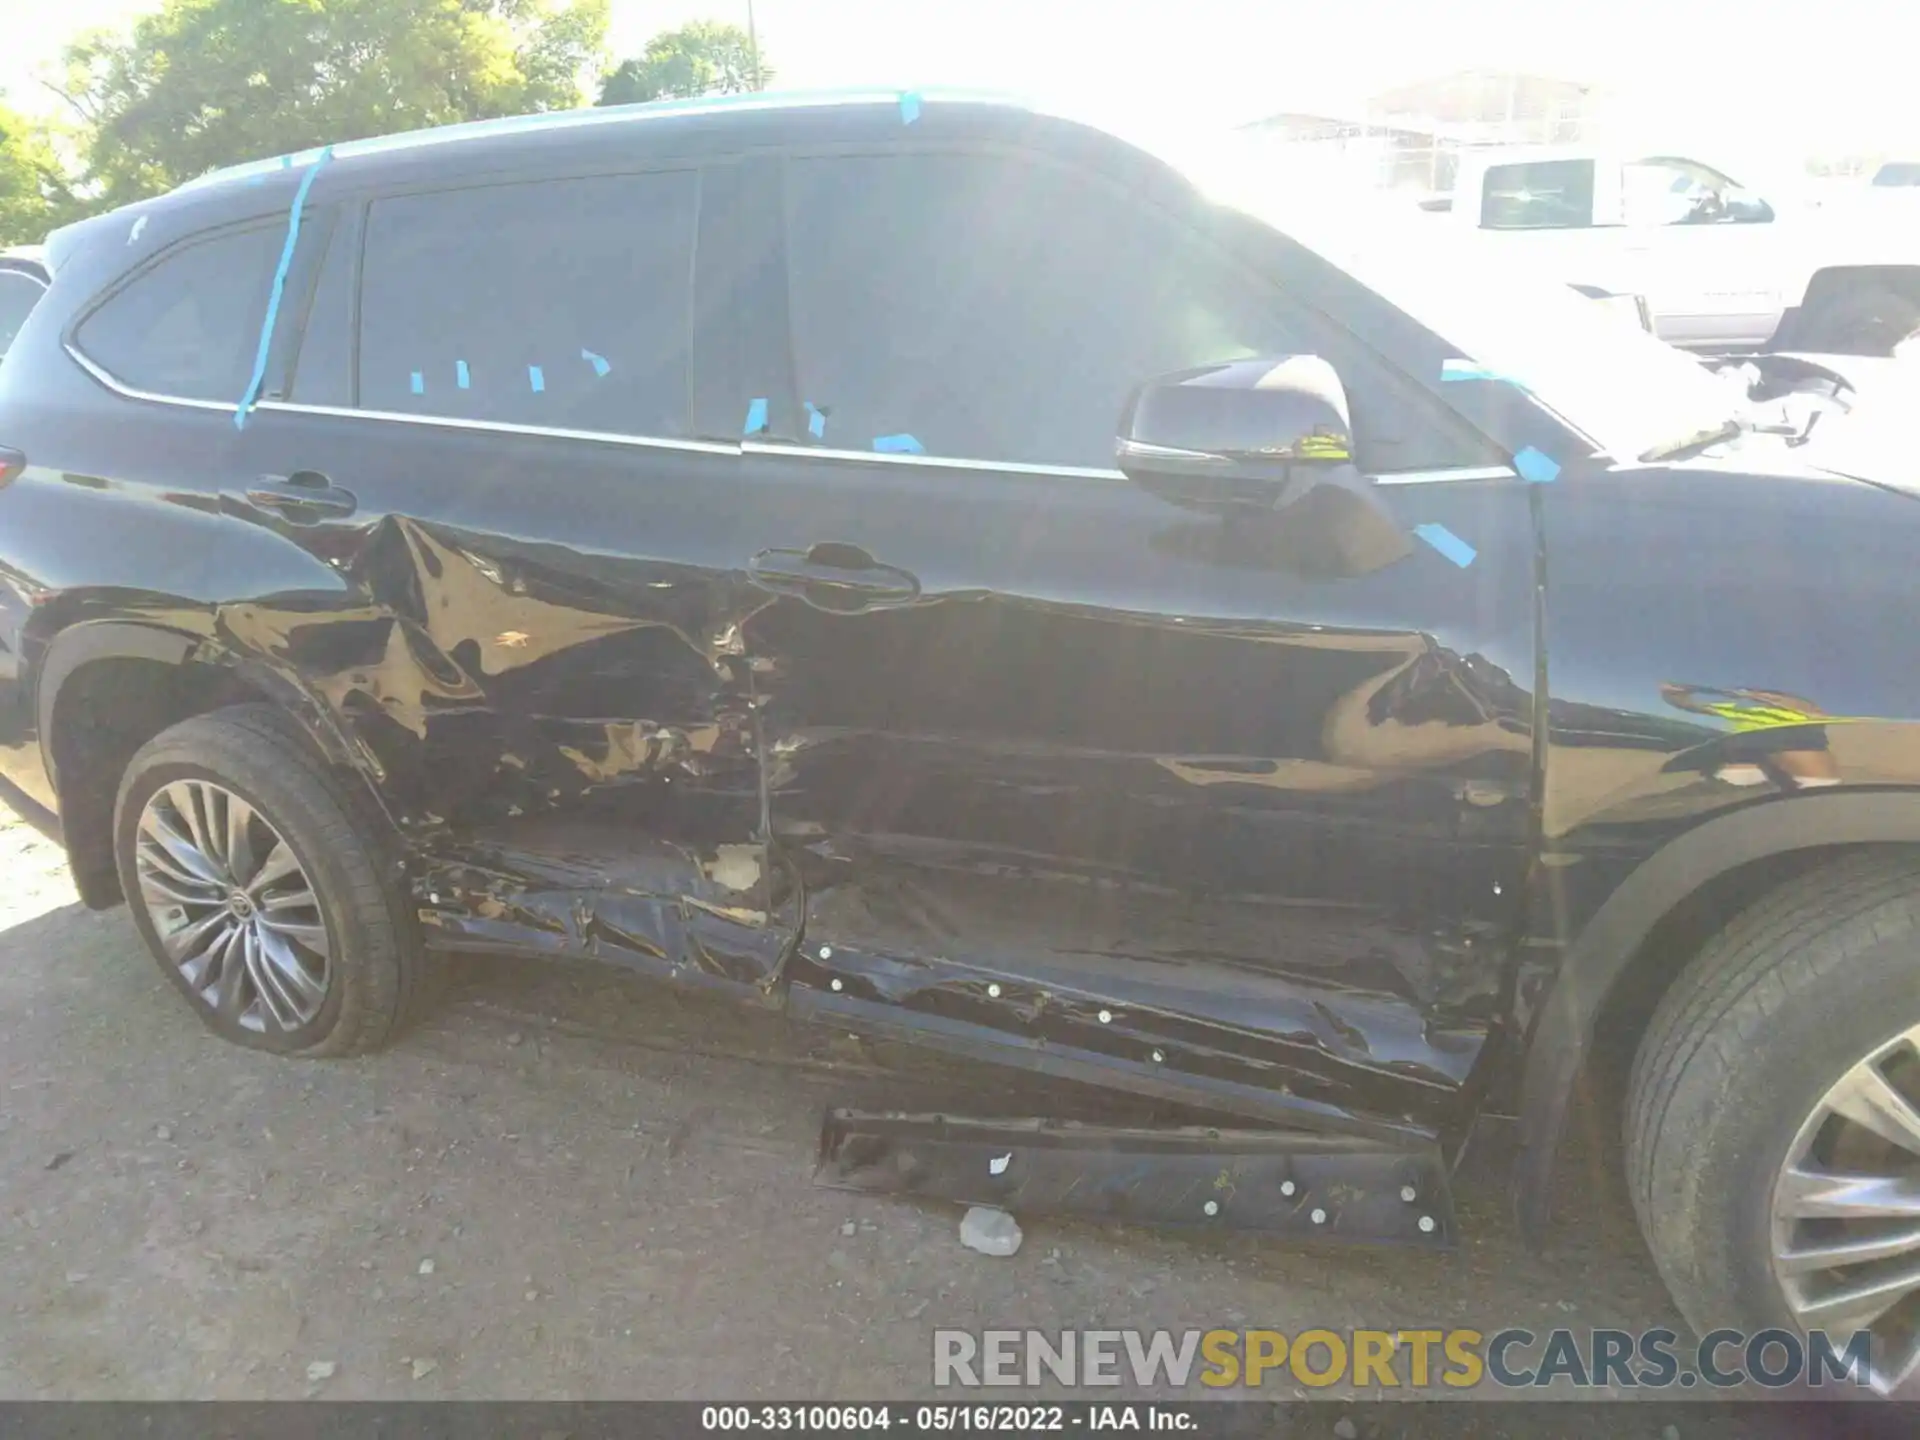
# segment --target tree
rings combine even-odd
[[[772,72],[756,65],[749,34],[733,24],[700,20],[652,37],[640,58],[624,61],[604,78],[597,104],[604,106],[644,102],[665,98],[686,98],[763,89]]]
[[[167,0],[125,34],[95,32],[69,47],[64,95],[92,132],[85,151],[88,179],[106,204],[119,204],[164,190],[212,168],[328,143],[460,121],[580,105],[580,78],[602,55],[608,0]]]
[[[67,176],[45,129],[32,125],[17,113],[0,103],[0,246],[41,241],[49,231],[78,213]]]

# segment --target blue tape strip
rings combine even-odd
[[[757,397],[750,402],[743,427],[743,435],[751,436],[762,433],[768,428],[768,403],[765,397]]]
[[[1442,525],[1430,522],[1414,526],[1414,533],[1445,558],[1461,568],[1469,567],[1478,555],[1473,547]]]
[[[462,359],[456,362],[456,381],[458,388],[465,390],[470,388],[470,373],[466,362]]]
[[[542,393],[545,388],[543,370],[538,366],[528,366],[528,373],[531,390],[535,393]]]
[[[1501,381],[1519,386],[1520,382],[1502,372],[1465,359],[1448,359],[1443,361],[1441,377],[1442,382],[1468,381],[1473,380]]]
[[[302,179],[291,206],[287,231],[281,255],[273,278],[266,312],[263,318],[252,375],[234,414],[235,429],[244,429],[247,414],[256,401],[265,376],[270,346],[280,304],[298,240],[302,211],[312,184],[319,171],[332,157],[331,146],[324,148]]]
[[[921,98],[916,92],[906,91],[900,95],[899,104],[903,125],[910,125],[916,122],[921,112]]]
[[[597,376],[602,377],[609,373],[611,368],[610,364],[604,357],[583,348],[581,352],[581,358],[591,363]]]
[[[926,453],[924,446],[911,434],[901,433],[885,436],[875,437],[872,442],[872,449],[877,452],[922,455]]]
[[[1546,483],[1554,481],[1560,472],[1560,465],[1535,447],[1525,447],[1514,456],[1514,467],[1521,477],[1531,483]]]
[[[809,415],[809,432],[816,438],[823,438],[826,426],[826,414],[810,402],[803,402]]]
[[[425,385],[423,372],[413,371],[410,378],[411,393],[418,395],[425,393]]]

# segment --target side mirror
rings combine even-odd
[[[1294,355],[1221,364],[1159,377],[1138,389],[1123,415],[1117,445],[1118,466],[1130,479],[1170,502],[1191,508],[1276,510],[1296,501],[1331,471],[1352,468],[1350,423],[1345,389],[1330,363],[1314,355]]]
[[[1411,543],[1353,463],[1351,426],[1345,388],[1330,363],[1315,355],[1292,355],[1226,363],[1162,376],[1139,388],[1123,413],[1116,449],[1118,467],[1136,484],[1175,506],[1229,516],[1285,515],[1288,529],[1320,544],[1350,573],[1378,567],[1408,553]]]

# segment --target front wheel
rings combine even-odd
[[[285,717],[269,706],[242,706],[192,718],[164,731],[135,755],[123,777],[116,808],[116,861],[136,926],[163,971],[211,1030],[237,1043],[285,1054],[332,1057],[379,1048],[425,1004],[433,987],[432,958],[423,952],[376,830]]]
[[[1906,1396],[1920,1393],[1920,857],[1905,852],[1857,855],[1818,867],[1754,905],[1705,946],[1665,996],[1639,1048],[1629,1089],[1626,1132],[1630,1188],[1648,1244],[1680,1310],[1699,1334],[1725,1326],[1752,1334],[1773,1327],[1824,1333],[1834,1355],[1843,1355],[1855,1332],[1870,1332],[1874,1389]]]

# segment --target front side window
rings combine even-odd
[[[238,403],[252,369],[271,281],[286,237],[284,223],[219,234],[173,250],[113,294],[81,322],[74,340],[82,352],[127,387],[163,396]]]
[[[1590,227],[1594,221],[1595,162],[1590,158],[1509,163],[1489,166],[1484,174],[1480,224],[1482,228],[1509,229]]]
[[[1258,357],[1315,352],[1334,363],[1348,389],[1360,464],[1379,473],[1487,463],[1487,453],[1461,425],[1413,401],[1358,340],[1289,298],[1282,286],[1225,258],[1199,233],[1095,177],[1032,160],[996,155],[904,154],[796,159],[789,169],[788,239],[793,360],[816,443],[835,449],[895,451],[1014,464],[1112,469],[1117,425],[1132,392],[1145,381],[1170,372]]]
[[[689,303],[697,178],[692,170],[495,185],[377,199],[367,214],[356,403],[364,409],[639,436],[678,437],[688,434]]]
[[[796,159],[789,177],[790,304],[800,393],[824,415],[823,442],[840,449],[918,448],[932,455],[1036,464],[1111,468],[1116,423],[1132,390],[1144,380],[1172,370],[1299,349],[1300,335],[1258,287],[1178,242],[1170,227],[1141,222],[1124,195],[1054,167],[984,155],[899,155]]]

